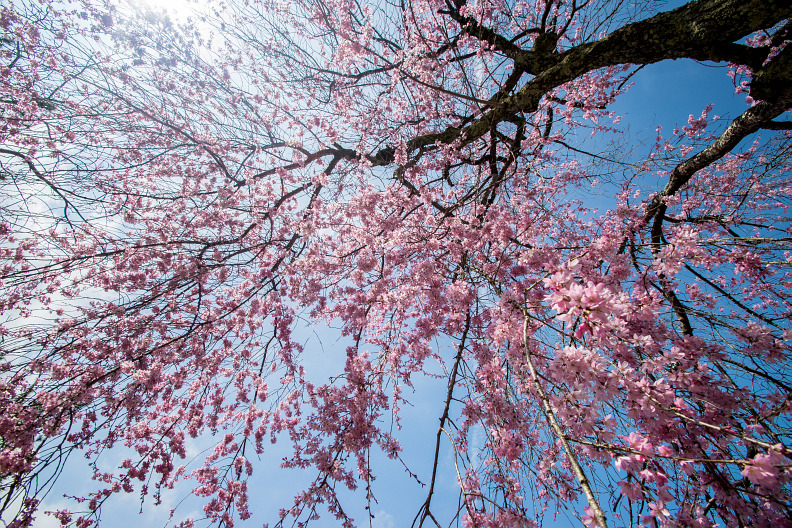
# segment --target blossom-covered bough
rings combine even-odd
[[[10,527],[28,526],[47,509],[41,499],[70,453],[83,452],[95,469],[96,492],[53,514],[65,525],[90,526],[110,495],[133,492],[154,498],[184,479],[204,501],[205,521],[229,526],[248,517],[248,481],[270,440],[293,444],[285,468],[310,468],[317,476],[271,524],[303,523],[323,514],[354,524],[338,490],[346,487],[373,500],[377,492],[369,462],[372,450],[400,459],[399,420],[416,378],[445,371],[445,401],[438,402],[432,467],[407,469],[427,495],[415,508],[414,526],[528,527],[541,524],[544,511],[568,510],[587,526],[786,526],[792,518],[791,443],[792,238],[789,110],[792,106],[791,5],[783,0],[699,0],[667,12],[657,3],[596,0],[231,1],[185,22],[110,1],[10,1],[0,7],[0,221],[0,481],[2,518]],[[725,65],[748,102],[740,115],[717,119],[709,108],[648,146],[625,134],[611,104],[654,64],[673,58]],[[340,326],[350,345],[333,375],[313,372],[297,336],[302,320]],[[440,518],[435,494],[439,458],[447,448],[455,461],[461,509],[453,520]],[[96,463],[104,452],[122,445],[129,456],[108,473]],[[192,438],[215,446],[195,463],[185,457]]]

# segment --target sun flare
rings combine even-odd
[[[179,19],[185,19],[189,16],[199,11],[208,4],[206,0],[130,0],[130,5],[137,9],[141,9],[159,11],[163,11],[169,15]]]

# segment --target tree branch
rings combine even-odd
[[[523,328],[525,355],[533,385],[537,392],[546,418],[553,432],[561,443],[574,474],[581,487],[593,514],[594,519],[599,528],[607,528],[607,521],[605,515],[577,458],[570,445],[569,441],[556,418],[548,397],[543,388],[537,372],[533,363],[529,346],[528,329],[528,316],[522,307],[524,317]]]

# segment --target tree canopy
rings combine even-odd
[[[227,526],[249,518],[249,477],[269,464],[313,472],[314,477],[270,524],[301,525],[324,515],[347,527],[367,523],[366,513],[345,510],[343,488],[376,500],[372,451],[391,457],[426,495],[414,508],[414,526],[540,527],[544,511],[569,510],[586,527],[790,526],[792,517],[792,369],[792,246],[790,149],[792,96],[791,4],[784,0],[697,0],[672,9],[663,2],[608,0],[236,0],[206,5],[187,20],[114,0],[4,0],[0,12],[0,510],[7,527],[26,528],[47,509],[42,499],[71,453],[83,453],[94,470],[95,492],[52,514],[68,527],[101,524],[100,506],[115,494],[134,493],[157,503],[162,491],[186,480],[204,501],[204,519],[175,519],[186,527],[202,522]],[[723,82],[746,96],[741,114],[718,118],[710,106],[678,119],[688,125],[642,138],[612,106],[642,78],[637,72],[677,58],[724,66]],[[427,430],[431,467],[401,466],[400,421],[416,382],[426,376],[447,387]],[[349,345],[330,376],[306,357],[304,327],[335,326]],[[460,508],[452,519],[439,518],[435,486],[442,453],[453,454]],[[95,461],[116,447],[129,455],[107,471]],[[270,441],[293,447],[283,462],[266,458]],[[210,439],[214,447],[197,459],[186,456],[192,441]]]

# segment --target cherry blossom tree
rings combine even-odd
[[[102,503],[115,494],[136,493],[157,503],[162,492],[186,480],[204,501],[205,521],[230,527],[250,517],[248,481],[270,441],[294,447],[282,467],[312,470],[316,477],[271,524],[302,524],[326,514],[346,527],[369,521],[345,509],[341,488],[375,499],[370,453],[401,459],[400,420],[416,380],[442,372],[446,395],[430,432],[434,466],[405,470],[426,493],[412,526],[531,527],[541,525],[543,510],[570,509],[586,527],[790,526],[792,515],[791,415],[792,265],[790,122],[783,118],[792,105],[791,4],[782,0],[698,0],[669,11],[660,3],[607,0],[432,0],[365,2],[354,0],[268,0],[214,4],[189,20],[173,19],[130,4],[99,1],[6,0],[0,10],[0,146],[1,194],[0,507],[8,526],[23,528],[45,513],[41,498],[71,452],[84,453],[93,466],[96,491],[51,514],[70,527],[97,524]],[[635,73],[674,58],[728,66],[734,88],[746,96],[742,114],[720,119],[709,106],[671,132],[659,129],[651,145],[633,141],[612,104],[640,78]],[[301,323],[338,326],[350,344],[332,376],[317,377],[298,336]],[[439,457],[449,451],[455,462],[461,508],[454,519],[439,518],[435,488]],[[190,441],[212,438],[214,448],[195,463],[185,459]],[[106,472],[92,461],[120,446],[130,455]],[[200,519],[175,519],[187,527]]]

